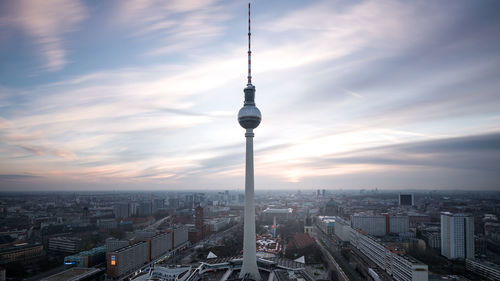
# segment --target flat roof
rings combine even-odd
[[[102,271],[102,269],[94,268],[79,268],[75,267],[64,271],[40,280],[43,281],[77,281],[90,276],[94,274],[98,273]]]
[[[144,241],[140,241],[131,245],[126,246],[122,248],[120,248],[114,251],[108,253],[117,253],[125,251],[129,249],[137,246],[141,244],[148,243]]]

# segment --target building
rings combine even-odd
[[[130,216],[129,208],[129,204],[127,203],[119,203],[115,205],[114,206],[114,210],[115,218],[126,218]]]
[[[415,227],[420,224],[425,223],[431,223],[430,216],[426,214],[422,214],[413,212],[409,212],[411,213],[408,213],[410,227]]]
[[[106,245],[101,247],[97,247],[90,250],[81,252],[75,255],[64,257],[64,264],[79,267],[85,268],[94,266],[105,261]]]
[[[333,234],[334,234],[334,230],[336,219],[336,217],[332,216],[319,216],[318,219],[318,225],[323,232],[330,235]]]
[[[475,248],[474,247],[474,220],[471,215],[459,213],[454,214],[449,212],[443,212],[441,215],[441,254],[449,259],[474,259]]]
[[[112,219],[98,219],[96,222],[97,226],[102,230],[107,230],[114,229],[118,227],[118,222],[114,219],[110,218]]]
[[[159,234],[158,234],[150,238],[150,260],[154,260],[166,254],[170,251],[172,250],[172,233],[171,231],[163,233]]]
[[[349,242],[350,231],[351,227],[350,226],[350,222],[347,221],[339,217],[337,217],[335,222],[334,229],[334,233],[341,241],[345,242]]]
[[[339,207],[336,201],[332,198],[325,204],[324,211],[324,215],[329,216],[335,216],[339,214]]]
[[[40,244],[35,244],[21,243],[23,244],[18,244],[11,247],[0,249],[0,264],[5,264],[13,262],[24,262],[43,256],[43,246]]]
[[[131,280],[138,281],[158,280],[167,281],[184,281],[188,280],[192,272],[192,267],[172,267],[154,266],[149,272],[148,274],[142,275],[137,277]]]
[[[397,281],[424,281],[428,280],[428,266],[411,257],[412,256],[405,255],[393,254],[392,256],[393,260],[392,265],[393,278]]]
[[[178,226],[174,228],[173,229],[172,249],[175,249],[181,246],[186,244],[188,240],[188,228],[184,226]]]
[[[138,208],[139,204],[136,202],[130,202],[129,205],[129,215],[132,216],[137,215],[138,213]]]
[[[152,213],[152,202],[150,201],[144,201],[139,204],[137,208],[137,214],[140,216],[150,216]]]
[[[105,242],[106,252],[110,252],[130,245],[130,242],[127,240],[119,240],[115,238],[107,238]]]
[[[157,198],[152,200],[152,213],[155,213],[160,210],[165,208],[165,199]]]
[[[500,266],[490,262],[471,259],[466,259],[466,268],[467,270],[475,273],[487,279],[487,280],[491,280],[500,281]]]
[[[440,249],[441,247],[441,239],[440,230],[435,228],[430,227],[421,231],[423,237],[429,247],[436,249]]]
[[[357,229],[361,229],[371,235],[378,236],[383,236],[390,233],[397,234],[404,234],[409,232],[409,217],[402,215],[391,215],[387,214],[375,215],[371,214],[359,213],[351,216],[351,227]]]
[[[381,269],[387,272],[395,281],[428,281],[428,266],[410,256],[404,254],[404,251],[385,244],[379,239],[365,234],[359,230],[351,229],[350,234],[350,243],[373,262]]]
[[[312,237],[305,233],[296,233],[288,243],[285,248],[285,252],[288,253],[300,252],[300,251],[308,248],[316,244],[315,240]]]
[[[231,221],[230,218],[219,218],[217,219],[213,219],[209,221],[210,231],[213,232],[218,232],[227,227]]]
[[[387,227],[386,216],[381,215],[354,214],[356,215],[351,216],[351,227],[355,229],[361,229],[371,235],[378,236],[383,236],[387,234]]]
[[[104,280],[104,270],[97,268],[71,268],[64,271],[40,280],[43,281],[69,281],[67,280],[74,281],[97,281]]]
[[[115,278],[124,276],[133,272],[149,262],[149,242],[142,241],[132,245],[110,252],[106,254],[107,274],[111,277]]]
[[[78,237],[53,237],[48,240],[48,250],[53,252],[70,253],[75,253],[79,252],[82,248],[82,239]]]
[[[251,68],[251,46],[250,42],[251,37],[250,26],[250,4],[249,2],[248,37],[248,70],[247,85],[244,89],[244,97],[245,95],[244,106],[238,111],[238,122],[246,131],[245,135],[246,141],[246,155],[245,178],[245,197],[244,220],[243,264],[239,276],[241,278],[249,277],[260,281],[261,279],[257,265],[255,236],[256,238],[255,222],[254,187],[253,139],[254,135],[253,130],[258,127],[261,121],[261,111],[256,107],[255,100],[255,87],[252,83]]]
[[[169,198],[168,201],[168,207],[172,209],[178,209],[180,204],[180,200],[177,198]]]
[[[407,216],[395,215],[397,216],[389,216],[389,232],[392,233],[396,234],[405,233],[409,232],[409,217]]]
[[[207,233],[205,233],[204,220],[204,209],[200,206],[199,206],[195,208],[195,226],[199,234],[199,239],[203,239]]]
[[[304,221],[304,233],[308,234],[312,236],[313,234],[313,228],[314,230],[312,223],[312,219],[308,213]],[[276,229],[276,223],[274,222],[272,227],[273,229],[273,233],[275,233]],[[275,236],[277,235],[273,234],[274,237],[277,237]]]
[[[267,208],[262,212],[263,220],[266,222],[273,222],[275,217],[276,217],[277,221],[282,222],[286,221],[287,220],[292,217],[293,209],[291,208]]]
[[[413,206],[414,204],[414,199],[413,194],[399,194],[399,205],[402,206]]]

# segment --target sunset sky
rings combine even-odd
[[[247,1],[182,0],[160,1],[26,1],[0,1],[0,191],[15,190],[223,189],[244,188],[245,130],[239,126],[236,115],[243,103],[247,66]],[[483,189],[500,190],[500,1],[297,1],[258,1],[252,1],[252,68],[257,104],[263,115],[262,124],[254,131],[256,189],[361,188]]]

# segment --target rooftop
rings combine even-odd
[[[44,279],[41,279],[41,281],[76,281],[83,280],[88,277],[98,273],[102,271],[102,269],[92,268],[76,268],[76,267],[64,271],[60,273],[50,276]]]

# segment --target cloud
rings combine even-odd
[[[34,175],[16,174],[0,174],[0,179],[8,181],[26,180],[37,179],[42,178],[39,176]]]
[[[43,1],[36,1],[22,0],[12,2],[12,15],[9,16],[8,22],[20,28],[34,40],[36,49],[39,49],[45,61],[45,69],[49,71],[57,71],[62,69],[68,62],[63,36],[67,33],[74,31],[79,23],[83,21],[87,16],[86,8],[78,1],[51,0]]]
[[[144,54],[156,56],[172,53],[184,53],[188,49],[195,50],[194,47],[200,47],[223,34],[226,27],[225,23],[231,16],[230,12],[230,7],[235,5],[223,4],[213,0],[207,1],[187,1],[176,0],[172,1],[133,1],[125,3],[120,2],[116,10],[115,23],[126,26],[130,29],[133,36],[149,38],[160,42]]]
[[[492,179],[490,165],[497,164],[496,150],[483,151],[473,148],[484,145],[467,138],[461,140],[471,146],[455,144],[462,136],[476,135],[485,140],[484,132],[499,132],[498,56],[489,45],[498,42],[486,32],[499,24],[479,4],[405,3],[395,1],[321,2],[302,2],[299,7],[280,2],[286,9],[268,9],[267,4],[257,3],[253,29],[254,81],[257,87],[256,101],[263,114],[263,122],[256,131],[255,144],[256,181],[261,187],[302,186],[306,188],[337,182],[363,184],[377,181],[388,183],[381,175],[393,177],[395,182],[403,182],[395,174],[404,174],[410,178],[429,174],[442,184],[446,175],[470,174],[488,176],[490,180],[481,182],[490,186]],[[117,34],[110,35],[110,41],[122,42],[123,38],[146,42],[144,46],[136,45],[126,54],[141,58],[139,64],[129,63],[128,57],[116,57],[123,63],[116,67],[110,62],[103,68],[86,70],[38,84],[11,89],[0,86],[0,103],[3,107],[0,124],[0,169],[5,174],[42,174],[52,181],[69,182],[92,182],[94,186],[133,185],[191,187],[242,187],[244,171],[244,132],[235,119],[242,104],[246,65],[246,10],[225,2],[174,1],[164,2],[133,1],[113,4],[113,14],[104,8],[103,15],[112,19]],[[64,36],[69,30],[63,28],[55,33],[62,46]],[[486,16],[485,23],[464,12],[471,9],[474,14]],[[471,37],[461,38],[457,29],[466,28]],[[458,182],[449,178],[449,187]],[[154,59],[143,54],[155,54]]]

